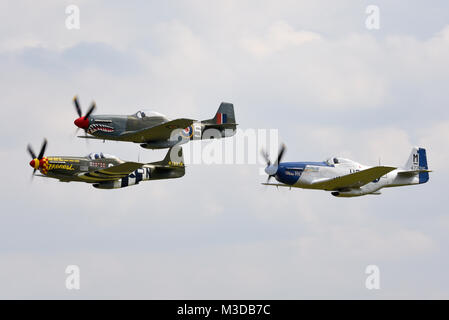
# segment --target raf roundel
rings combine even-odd
[[[190,126],[186,128],[182,131],[182,135],[186,138],[188,138],[192,137],[193,133],[193,128],[194,127]]]

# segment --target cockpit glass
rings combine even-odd
[[[89,159],[94,160],[109,158],[108,155],[104,155],[103,152],[91,152],[93,153],[89,153],[87,156]]]
[[[119,159],[115,156],[107,154],[105,154],[101,152],[94,152],[89,154],[88,153],[87,158],[88,158],[92,160],[107,159],[114,159],[118,160]]]
[[[101,153],[90,153],[87,157],[92,160],[95,160],[103,158],[103,154]]]
[[[334,157],[330,158],[328,158],[328,159],[324,161],[329,165],[339,164],[340,162],[338,158]]]
[[[166,119],[168,118],[164,115],[158,112],[153,111],[149,110],[140,110],[134,115],[138,118],[141,119],[151,117],[160,117]]]

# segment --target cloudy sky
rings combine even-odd
[[[303,298],[449,298],[449,253],[449,216],[447,205],[449,114],[449,7],[446,1],[433,1],[431,6],[422,1],[297,1],[133,1],[54,1],[1,1],[0,55],[1,155],[3,162],[1,191],[0,258],[0,298],[210,298],[298,299]],[[260,165],[189,165],[183,179],[142,183],[138,186],[115,190],[97,190],[84,183],[64,183],[36,177],[31,184],[27,142],[38,150],[44,136],[49,140],[47,155],[83,155],[93,151],[112,153],[126,160],[159,161],[166,151],[148,151],[130,143],[84,141],[75,137],[75,113],[71,99],[78,93],[84,111],[94,99],[99,113],[131,114],[140,108],[154,109],[170,117],[211,118],[221,101],[233,102],[241,129],[279,129],[279,137],[287,146],[286,161],[319,160],[338,154],[368,164],[404,165],[413,145],[426,146],[430,168],[434,171],[428,184],[384,190],[382,195],[347,199],[336,198],[322,191],[278,190],[261,186]],[[66,265],[78,265],[81,270],[81,289],[69,291],[65,288]],[[381,290],[365,289],[365,267],[374,264],[380,268]],[[380,30],[366,29],[366,7],[372,3],[380,8]],[[80,8],[80,30],[66,29],[66,6],[73,4]]]

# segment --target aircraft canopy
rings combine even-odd
[[[136,117],[141,119],[147,117],[161,117],[166,119],[168,118],[164,115],[158,112],[144,109],[142,110],[137,111],[135,115]]]
[[[102,153],[103,152],[94,152],[89,154],[88,153],[87,157],[92,160],[105,159],[111,159],[120,160],[115,156],[111,155]]]

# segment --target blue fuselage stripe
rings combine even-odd
[[[275,178],[280,182],[289,185],[294,185],[298,181],[302,174],[306,166],[317,166],[330,167],[332,166],[325,162],[287,162],[285,163],[280,163]]]

